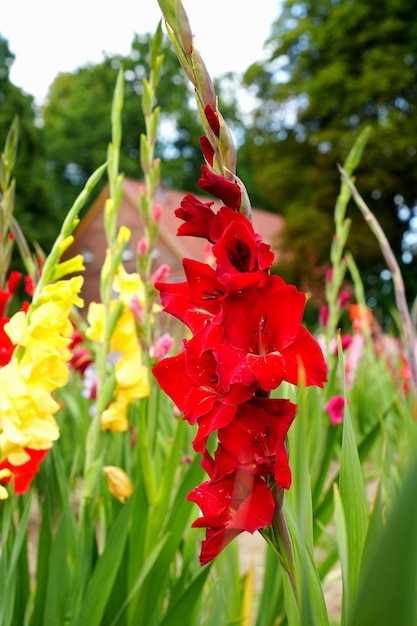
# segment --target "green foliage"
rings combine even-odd
[[[50,174],[46,165],[45,152],[43,140],[43,130],[39,127],[37,115],[32,96],[26,94],[10,81],[9,73],[15,57],[9,50],[8,42],[0,36],[0,136],[5,139],[14,119],[18,117],[19,131],[19,140],[16,164],[13,174],[17,181],[14,214],[27,239],[33,242],[38,242],[41,247],[48,251],[61,221],[60,217],[53,209],[53,199],[50,192]]]
[[[101,63],[94,65],[90,64],[80,68],[75,73],[60,73],[51,86],[43,111],[48,163],[53,172],[57,201],[60,207],[68,206],[75,194],[83,185],[88,176],[106,157],[107,144],[110,140],[109,120],[112,96],[119,68],[123,67],[124,87],[124,103],[122,115],[123,135],[120,158],[120,167],[126,176],[140,178],[142,174],[138,166],[140,135],[145,132],[145,121],[139,105],[143,89],[143,80],[149,73],[148,61],[151,36],[146,34],[134,38],[129,56],[106,56]],[[162,176],[168,183],[183,188],[194,188],[199,175],[201,156],[198,138],[201,133],[197,115],[189,106],[192,94],[175,56],[165,41],[162,46],[163,62],[156,104],[161,108],[161,125],[158,133],[157,156],[163,156]]]
[[[287,0],[273,26],[268,44],[270,53],[268,62],[255,64],[246,71],[245,82],[257,91],[261,102],[254,115],[254,126],[249,133],[246,152],[257,186],[263,191],[264,206],[286,215],[286,233],[285,248],[293,254],[292,277],[301,283],[306,274],[313,289],[322,277],[329,253],[332,211],[339,184],[335,164],[343,162],[350,147],[365,125],[374,130],[357,173],[356,184],[388,236],[398,259],[411,240],[402,238],[410,223],[399,219],[398,209],[402,207],[403,214],[412,218],[417,197],[416,168],[417,125],[416,121],[417,7],[413,2],[399,0],[334,2],[330,0],[306,1]],[[347,213],[353,221],[348,245],[365,279],[377,277],[382,267],[380,251],[352,204]],[[411,298],[415,285],[413,265],[403,267]],[[372,282],[367,282],[368,295],[372,293]]]

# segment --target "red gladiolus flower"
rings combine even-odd
[[[6,333],[4,329],[5,324],[9,321],[9,317],[1,317],[0,320],[0,368],[7,364],[10,360],[12,355],[15,348],[9,337]]]
[[[296,405],[288,400],[255,397],[243,405],[239,406],[233,421],[225,427],[219,430],[218,437],[220,442],[215,455],[215,469],[213,478],[225,477],[239,468],[264,477],[270,475],[274,477],[276,484],[279,488],[289,489],[291,482],[291,475],[285,443],[288,430],[296,415]]]
[[[270,276],[266,285],[260,289],[250,288],[240,295],[230,296],[224,302],[224,338],[213,350],[218,364],[217,369],[220,384],[226,389],[233,383],[252,384],[255,380],[259,387],[268,392],[280,385],[283,380],[298,385],[301,368],[303,371],[306,385],[317,385],[321,387],[326,380],[326,368],[322,352],[317,342],[301,324],[305,303],[305,296],[294,287],[287,284],[277,276]]]
[[[224,479],[214,482],[210,480],[197,487],[188,495],[187,499],[196,502],[204,514],[191,525],[195,527],[206,527],[206,538],[202,543],[200,558],[201,565],[205,565],[218,555],[223,548],[227,545],[238,535],[245,531],[252,533],[270,524],[274,513],[275,504],[271,491],[263,479],[253,474],[238,471]]]
[[[212,352],[206,351],[199,357],[195,354],[188,355],[188,351],[193,351],[192,342],[187,342],[185,351],[176,356],[163,359],[151,370],[161,388],[175,403],[186,419],[191,425],[198,423],[198,431],[193,443],[194,449],[199,452],[203,451],[209,435],[216,430],[229,424],[236,412],[238,405],[245,402],[251,398],[255,390],[255,386],[232,385],[226,394],[218,385],[215,371],[216,365]]]
[[[261,237],[256,235],[249,220],[241,214],[233,212],[227,207],[223,207],[219,211],[211,226],[210,233],[212,240],[217,242],[212,250],[217,262],[216,274],[219,281],[229,291],[239,291],[253,285],[261,287],[265,285],[267,277],[267,272],[273,263],[274,257],[269,245],[262,241]],[[230,220],[232,212],[236,217]]]
[[[0,469],[7,469],[11,471],[12,475],[7,478],[2,479],[2,482],[7,484],[11,479],[13,475],[14,479],[14,492],[17,494],[22,494],[27,492],[35,475],[39,470],[39,465],[45,457],[48,451],[49,450],[36,450],[25,448],[25,451],[31,458],[24,464],[17,466],[12,464],[6,460],[0,463]]]
[[[88,366],[94,361],[91,351],[86,346],[82,345],[84,341],[84,336],[73,323],[73,330],[71,338],[71,343],[69,344],[69,348],[72,353],[72,357],[69,362],[69,364],[73,370],[77,371],[83,375]]]
[[[89,349],[85,347],[81,347],[78,349],[73,351],[71,361],[70,359],[69,364],[73,370],[77,371],[83,375],[88,366],[92,364],[94,360],[91,353]]]
[[[240,187],[235,183],[226,179],[222,175],[214,173],[207,166],[203,165],[201,166],[202,174],[198,182],[198,186],[212,195],[218,198],[227,206],[238,211],[241,204],[241,199],[242,193]]]
[[[171,314],[188,326],[194,335],[200,332],[201,351],[211,348],[222,338],[223,330],[220,326],[222,309],[221,300],[224,296],[224,290],[221,284],[217,281],[214,269],[206,264],[188,259],[184,259],[183,264],[187,281],[180,283],[156,283],[155,287],[159,290],[164,311]]]
[[[178,228],[177,235],[180,236],[186,235],[191,236],[201,237],[209,239],[209,230],[215,214],[211,207],[213,203],[212,201],[205,203],[201,202],[191,194],[188,193],[183,199],[179,208],[175,210],[175,215],[186,222]]]

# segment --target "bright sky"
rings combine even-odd
[[[88,62],[101,62],[104,52],[128,55],[134,33],[154,32],[161,15],[157,0],[65,0],[10,0],[2,2],[0,29],[1,35],[8,40],[10,49],[16,57],[10,74],[12,82],[34,96],[38,103],[42,102],[52,81],[60,71],[72,71]],[[253,3],[240,0],[182,0],[194,34],[195,46],[201,54],[211,76],[219,75],[229,71],[242,72],[253,62],[264,58],[263,45],[269,34],[271,25],[278,15],[280,0],[257,0]]]

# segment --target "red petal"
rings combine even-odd
[[[285,362],[282,355],[278,352],[274,352],[261,356],[249,353],[246,357],[246,362],[250,370],[254,376],[259,386],[264,390],[268,392],[278,387],[284,378],[285,370]]]

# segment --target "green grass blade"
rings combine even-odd
[[[49,556],[51,551],[52,541],[52,526],[49,503],[44,500],[42,508],[42,517],[39,535],[36,571],[36,593],[34,597],[34,605],[32,626],[43,626],[43,617],[45,608],[47,585]]]
[[[98,560],[88,583],[80,615],[77,621],[78,626],[100,626],[103,615],[115,581],[119,570],[119,566],[122,559],[125,545],[129,528],[131,509],[131,499],[123,507],[110,533],[104,550]]]
[[[9,527],[12,541],[9,556],[7,556],[7,547],[5,546],[2,551],[2,569],[5,568],[5,576],[2,582],[2,586],[5,592],[2,598],[2,603],[0,609],[0,624],[3,626],[8,626],[13,623],[15,604],[17,596],[16,589],[19,584],[18,573],[18,565],[22,549],[26,548],[27,532],[31,501],[29,494],[25,499],[22,513],[17,526],[17,530],[13,529],[11,524]],[[12,498],[11,499],[16,505],[16,500]]]
[[[131,591],[126,599],[123,603],[114,620],[112,621],[111,626],[118,626],[129,605],[139,592],[144,582],[152,570],[157,559],[167,539],[166,535],[156,545],[151,553],[147,558],[145,563],[132,587]]]
[[[201,596],[202,590],[210,570],[210,566],[206,566],[195,576],[188,586],[179,597],[175,598],[175,601],[169,605],[166,615],[160,624],[160,626],[170,626],[174,624],[181,624],[181,626],[189,626],[193,611]]]
[[[415,487],[417,483],[417,465],[414,461],[413,467],[409,471],[398,499],[390,516],[378,547],[364,564],[364,574],[361,581],[356,604],[348,626],[368,626],[373,623],[382,626],[414,626],[417,622],[417,605],[416,601],[417,579],[417,499],[415,495]]]
[[[333,487],[334,495],[335,523],[336,523],[336,539],[338,548],[339,558],[342,574],[342,618],[341,622],[342,626],[346,624],[347,618],[347,614],[349,603],[350,593],[350,589],[348,545],[348,539],[345,514],[343,504],[338,487],[335,483]]]
[[[72,574],[70,566],[70,555],[74,552],[75,522],[70,506],[68,505],[63,513],[52,544],[48,564],[48,575],[46,595],[44,610],[43,624],[64,623],[68,616],[70,609],[70,605],[69,601],[72,582]]]
[[[357,588],[364,544],[368,525],[368,511],[365,487],[360,460],[347,399],[345,394],[345,400],[339,480],[340,493],[346,521],[348,557],[348,587],[349,591],[348,602],[349,608],[355,596]],[[340,360],[341,364],[342,386],[345,393],[343,357],[341,356]],[[340,336],[338,340],[339,348],[339,355],[343,355]]]

